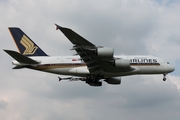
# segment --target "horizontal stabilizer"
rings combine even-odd
[[[9,50],[4,50],[4,51],[16,60],[20,63],[29,64],[38,64],[40,63],[36,61],[21,54],[15,51]]]
[[[27,68],[24,66],[20,66],[18,65],[12,68],[13,69],[18,69]]]
[[[68,80],[72,78],[72,77],[63,78],[59,77],[58,76],[59,80],[59,81],[64,80]]]

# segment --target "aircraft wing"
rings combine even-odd
[[[95,47],[95,45],[85,39],[70,29],[68,28],[64,28],[60,26],[59,26],[56,24],[55,24],[58,30],[59,28],[65,36],[75,45],[80,46],[91,46]]]
[[[55,24],[57,28],[56,27],[57,31],[59,29],[74,45],[72,49],[72,50],[76,50],[77,53],[86,64],[91,74],[101,74],[103,72],[123,72],[131,70],[129,69],[123,69],[125,68],[120,69],[116,69],[113,65],[114,58],[112,54],[112,56],[104,57],[99,57],[97,54],[97,49],[102,48],[104,47],[100,46],[96,46],[84,38],[82,37],[72,30],[71,29],[62,27],[56,24]],[[114,49],[113,52],[114,54]]]

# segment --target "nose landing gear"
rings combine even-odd
[[[167,78],[166,77],[167,74],[163,74],[163,81],[166,81]]]

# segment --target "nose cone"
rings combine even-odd
[[[169,72],[173,72],[175,70],[174,66],[169,66],[168,70]]]

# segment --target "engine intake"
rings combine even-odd
[[[114,54],[114,49],[112,48],[106,47],[102,47],[104,48],[98,48],[96,49],[96,53],[99,57],[103,57],[112,58]]]

